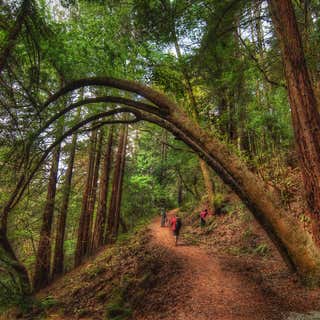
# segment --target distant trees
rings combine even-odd
[[[113,185],[111,192],[109,190],[109,183],[113,158],[114,130],[113,126],[109,131],[107,143],[104,142],[104,127],[98,130],[93,128],[89,139],[89,152],[85,187],[83,192],[82,205],[78,228],[78,236],[75,254],[75,266],[79,265],[88,256],[107,242],[112,242],[116,239],[120,223],[126,231],[126,226],[120,215],[120,211],[126,152],[126,148],[128,133],[128,125],[122,125],[118,142],[118,148],[114,166]],[[62,199],[61,208],[56,223],[54,252],[52,258],[53,236],[53,225],[56,202],[57,178],[61,148],[60,144],[55,148],[52,157],[48,183],[47,198],[44,211],[33,279],[33,288],[37,291],[50,283],[55,278],[64,273],[64,245],[66,225],[74,166],[77,137],[75,133],[69,146],[69,153],[64,181],[61,189],[62,193]],[[100,163],[102,148],[105,148],[103,158],[102,167]],[[99,195],[97,202],[96,193],[99,180]],[[110,204],[107,216],[108,199],[110,193]],[[99,170],[101,173],[99,178]],[[97,209],[95,210],[98,201]]]
[[[170,1],[156,2],[154,5],[147,1],[135,1],[135,7],[137,14],[137,27],[142,33],[144,37],[154,39],[158,42],[172,45],[174,49],[177,60],[177,70],[182,79],[181,84],[185,93],[187,102],[185,108],[197,124],[201,122],[201,117],[200,115],[201,107],[198,102],[193,83],[192,75],[193,73],[189,66],[186,62],[188,58],[187,54],[184,55],[180,43],[180,37],[187,36],[188,32],[188,25],[181,28],[182,17],[188,14],[189,6],[187,1]],[[206,192],[207,204],[212,211],[214,201],[213,184],[210,174],[210,170],[205,162],[199,157],[199,165],[202,175]],[[179,184],[178,193],[181,193],[181,184]],[[189,11],[197,10],[196,6]]]
[[[104,244],[113,242],[116,238],[118,233],[120,221],[120,210],[122,194],[122,188],[125,164],[127,136],[128,134],[128,125],[123,125],[120,130],[117,153],[114,165],[112,185],[112,189],[110,193],[110,202],[108,211],[107,212],[108,202],[109,184],[111,169],[113,158],[114,128],[110,128],[107,144],[103,159],[102,166],[100,169],[100,161],[103,145],[103,129],[100,129],[99,137],[97,137],[97,131],[93,130],[91,136],[86,185],[83,195],[82,205],[82,209],[79,222],[77,243],[75,255],[75,266],[79,265],[85,258]],[[98,179],[99,181],[99,193],[97,211],[93,210],[96,206]]]

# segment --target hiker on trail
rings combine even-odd
[[[162,208],[161,211],[161,227],[164,227],[166,224],[167,216],[165,208]]]
[[[201,211],[200,214],[200,226],[203,227],[205,226],[206,222],[206,218],[208,214],[208,209],[205,209]]]
[[[175,215],[171,218],[170,222],[173,233],[173,234],[175,237],[175,245],[177,246],[178,244],[178,240],[180,232],[182,226],[182,222],[180,217],[177,216],[179,215]]]

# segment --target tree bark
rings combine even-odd
[[[109,131],[108,141],[105,152],[101,175],[101,181],[99,187],[99,204],[96,217],[92,243],[92,250],[95,251],[101,246],[103,245],[104,239],[105,229],[107,214],[107,204],[109,184],[111,167],[112,158],[113,136],[113,127],[111,127]]]
[[[122,190],[121,186],[123,177],[123,173],[124,163],[123,154],[125,151],[126,138],[126,134],[127,130],[125,126],[122,125],[119,138],[118,147],[114,169],[111,198],[109,207],[107,227],[105,238],[105,243],[113,243],[116,239],[118,231],[120,218],[120,214],[119,201],[121,202],[121,194]]]
[[[64,242],[67,216],[69,203],[69,199],[71,190],[71,185],[73,173],[74,160],[75,156],[77,138],[77,134],[74,134],[72,140],[70,148],[70,152],[67,169],[65,176],[65,180],[63,188],[63,195],[61,209],[57,224],[57,230],[56,234],[54,255],[53,262],[52,275],[52,279],[53,279],[62,274],[64,269]]]
[[[128,125],[124,125],[124,130],[122,146],[120,157],[120,169],[119,178],[116,197],[115,208],[115,221],[113,230],[112,235],[113,239],[116,240],[119,232],[119,228],[121,217],[121,207],[123,188],[123,182],[125,169],[126,155],[126,150],[128,134]]]
[[[299,153],[300,163],[305,188],[305,192],[309,213],[312,219],[312,224],[313,236],[318,246],[320,246],[320,117],[316,98],[308,71],[304,53],[293,6],[291,0],[284,0],[280,1],[272,0],[268,0],[273,22],[279,41],[281,49],[284,66],[285,76],[287,84],[296,145]]]
[[[77,241],[76,249],[75,254],[75,266],[80,265],[82,261],[85,254],[84,244],[85,238],[85,229],[88,222],[87,213],[88,211],[89,197],[91,193],[92,182],[94,167],[95,152],[95,148],[97,136],[97,131],[93,130],[91,134],[90,141],[89,159],[88,160],[87,177],[85,187],[82,200],[82,205],[79,223]]]
[[[92,229],[94,212],[96,201],[97,189],[99,174],[101,155],[103,136],[103,130],[101,129],[99,133],[95,155],[91,190],[88,201],[87,216],[87,222],[85,226],[84,237],[83,242],[84,250],[84,254],[88,256],[91,252]]]
[[[48,185],[47,196],[43,217],[39,243],[38,248],[36,259],[35,270],[33,282],[33,287],[35,291],[37,291],[42,288],[48,285],[50,281],[51,250],[51,240],[52,226],[54,211],[55,200],[57,180],[58,169],[60,154],[60,144],[55,149],[53,154]]]

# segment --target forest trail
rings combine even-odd
[[[168,313],[159,315],[157,319],[176,320],[213,320],[245,320],[284,319],[280,312],[287,308],[282,306],[275,296],[269,295],[256,283],[245,277],[238,272],[229,268],[225,268],[226,260],[221,264],[220,258],[208,255],[204,249],[196,246],[184,245],[183,241],[177,246],[174,245],[174,240],[170,228],[161,228],[159,219],[156,219],[151,226],[151,231],[156,244],[164,247],[169,250],[175,258],[181,261],[184,267],[178,283],[171,283],[172,304],[168,307]],[[188,296],[180,296],[178,292],[188,292]],[[182,287],[187,286],[186,290],[176,290],[177,286]],[[136,320],[144,320],[150,318],[141,316]],[[168,215],[172,215],[176,211],[171,211]]]

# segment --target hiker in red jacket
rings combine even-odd
[[[201,211],[200,214],[200,226],[203,227],[205,226],[206,222],[206,218],[208,214],[208,209],[205,209]]]
[[[175,244],[177,247],[178,243],[178,239],[182,225],[181,218],[177,216],[179,215],[175,215],[170,219],[171,228],[175,237]]]

